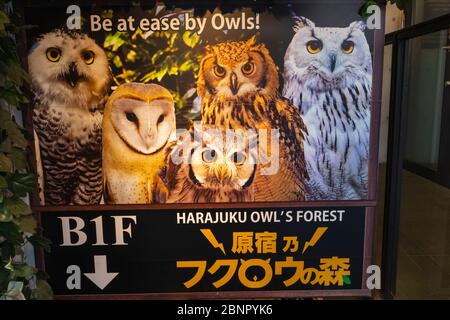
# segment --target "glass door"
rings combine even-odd
[[[450,88],[450,79],[447,71],[449,61],[448,57],[450,44],[448,30],[442,30],[408,40],[407,43],[408,65],[405,71],[405,89],[404,96],[407,107],[407,118],[406,141],[404,160],[405,168],[416,174],[446,186],[450,188],[450,177],[446,174],[450,165],[448,161],[448,149],[446,128],[449,121],[446,117],[449,101],[447,92]]]
[[[389,136],[386,177],[386,189],[383,242],[384,298],[399,299],[450,299],[450,49],[450,14],[424,23],[421,23],[395,33],[390,42],[393,46],[392,79],[390,102]]]

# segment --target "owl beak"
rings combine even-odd
[[[237,76],[234,72],[232,72],[230,78],[230,88],[234,96],[235,95],[238,93],[239,88]]]
[[[72,62],[69,67],[69,69],[63,76],[65,81],[73,88],[76,86],[81,77],[79,73],[78,72],[76,65]]]
[[[215,175],[218,181],[222,182],[222,183],[227,181],[232,178],[232,174],[227,165],[221,165],[217,167],[216,166],[216,170]]]
[[[331,54],[330,57],[330,69],[332,73],[333,73],[336,67],[336,60],[337,62],[336,54]]]
[[[223,182],[228,176],[228,174],[226,170],[219,170],[219,172],[217,174],[217,179],[221,182]]]
[[[155,143],[154,139],[154,135],[150,132],[147,132],[143,134],[143,137],[144,143],[147,148],[151,148]]]

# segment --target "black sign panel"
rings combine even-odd
[[[365,211],[362,207],[347,208],[291,208],[187,209],[179,210],[171,209],[130,211],[78,212],[43,212],[41,216],[45,235],[53,241],[51,253],[45,256],[45,267],[50,276],[52,287],[57,295],[102,294],[214,292],[235,291],[250,291],[362,289]]]

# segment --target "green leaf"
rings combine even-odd
[[[24,241],[22,234],[19,228],[15,223],[11,222],[3,222],[1,223],[0,224],[0,236],[3,236],[8,241],[13,244],[18,245],[22,245]]]
[[[14,258],[10,256],[8,260],[9,260],[7,264],[3,267],[6,269],[12,272],[14,270],[13,265],[13,259],[11,258]]]
[[[24,278],[25,278],[29,277],[33,275],[37,272],[37,269],[33,267],[26,264],[22,264],[16,265],[13,264],[13,277]]]
[[[11,152],[12,148],[11,140],[8,136],[0,145],[0,152],[7,153]]]
[[[113,59],[113,64],[118,68],[122,67],[123,66],[120,56],[116,55]]]
[[[14,220],[21,230],[21,231],[32,234],[33,233],[36,231],[37,226],[37,222],[35,218],[31,215],[27,215],[29,216],[26,216],[15,219]]]
[[[28,142],[25,138],[20,126],[12,120],[10,113],[5,110],[0,109],[0,128],[5,129],[9,138],[11,143],[19,148],[24,149],[28,146]],[[1,92],[0,95],[3,98],[5,98],[5,92]]]
[[[35,234],[32,236],[27,238],[28,241],[36,248],[41,247],[39,248],[43,248],[46,252],[50,252],[51,250],[51,246],[52,242],[48,239],[39,234]]]
[[[0,223],[3,222],[7,222],[12,221],[14,217],[13,216],[8,210],[6,206],[4,204],[4,199],[3,197],[2,202],[0,205]]]
[[[16,217],[31,215],[32,212],[29,206],[21,199],[17,197],[11,197],[13,198],[8,198],[4,200],[4,204],[9,212]]]
[[[349,285],[351,284],[351,280],[349,276],[343,276],[343,280],[344,284]]]
[[[173,47],[176,39],[177,39],[178,33],[172,33],[166,32],[165,34],[167,38],[168,36],[168,47],[171,48]]]
[[[5,31],[5,25],[9,24],[10,21],[8,16],[2,11],[0,11],[0,31],[3,32]]]
[[[103,10],[101,16],[102,18],[106,18],[111,19],[113,18],[113,14],[114,14],[113,10],[109,9],[110,10]]]
[[[130,50],[127,54],[126,58],[127,60],[127,61],[131,62],[135,62],[136,58],[136,51],[132,50]]]
[[[6,181],[5,177],[0,175],[0,189],[4,189],[8,187],[7,181]]]
[[[12,172],[13,165],[11,159],[4,154],[5,153],[0,153],[0,172]]]
[[[168,68],[166,67],[162,69],[157,72],[156,75],[157,80],[160,82],[168,71]]]
[[[182,38],[185,44],[191,48],[194,48],[198,42],[199,42],[200,38],[197,33],[194,33],[190,31],[186,31],[185,33],[184,31]]]
[[[36,287],[33,291],[33,295],[35,299],[42,300],[49,300],[53,299],[53,294],[54,296],[52,289],[48,283],[44,280],[37,280],[36,283]]]
[[[19,148],[25,150],[28,145],[28,143],[23,134],[19,128],[7,132],[11,140],[13,145],[17,146]]]
[[[173,63],[169,69],[167,73],[169,76],[172,75],[178,75],[178,71],[179,69],[177,65],[175,64],[177,63]]]
[[[121,32],[117,32],[113,35],[110,34],[105,38],[104,43],[104,47],[107,48],[112,47],[111,50],[115,52],[116,51],[124,44],[125,44],[125,40],[121,38],[122,33]]]
[[[185,72],[193,68],[194,64],[192,60],[188,60],[184,62],[183,62],[179,68],[180,73],[181,72]]]
[[[13,192],[18,196],[20,197],[24,197],[28,194],[26,193],[32,192],[33,188],[37,185],[37,180],[35,175],[26,173],[15,173],[8,179],[9,181],[10,187]]]
[[[155,65],[159,57],[160,58],[163,54],[164,56],[165,51],[161,49],[159,50],[152,56],[151,60],[153,65]]]
[[[372,14],[368,13],[368,7],[372,6],[373,5],[377,5],[377,2],[374,0],[368,0],[359,10],[359,15],[364,18],[366,18],[372,15],[373,13]]]
[[[27,167],[27,163],[25,151],[14,147],[9,155],[9,156],[13,163],[14,167],[15,170],[19,170],[26,169]]]

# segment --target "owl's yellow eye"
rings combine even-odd
[[[85,63],[89,65],[93,63],[95,59],[95,55],[93,51],[87,50],[85,51],[83,51],[81,55]]]
[[[250,62],[247,63],[243,65],[241,71],[242,69],[243,74],[248,75],[252,74],[254,72],[255,68],[255,67],[254,63]]]
[[[352,41],[346,40],[342,43],[341,47],[342,51],[346,54],[351,54],[353,52],[354,48],[354,42]]]
[[[244,153],[240,152],[234,152],[231,156],[231,161],[235,163],[237,165],[241,165],[245,163],[246,157]]]
[[[217,154],[215,150],[213,149],[208,149],[210,148],[206,149],[202,152],[202,160],[206,163],[210,163],[215,161],[217,157]]]
[[[218,65],[216,65],[213,70],[214,70],[214,74],[218,77],[223,78],[225,76],[226,72],[225,68],[222,67]]]
[[[46,49],[46,55],[48,60],[52,62],[56,62],[60,60],[61,56],[61,50],[57,48],[53,47]]]
[[[322,42],[319,40],[312,40],[307,43],[307,48],[308,52],[312,54],[316,54],[320,52],[322,50],[323,46]]]

